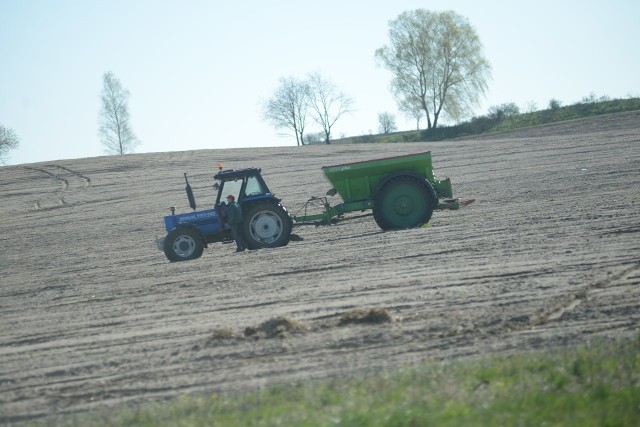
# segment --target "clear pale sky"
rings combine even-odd
[[[183,0],[0,0],[0,124],[13,129],[21,139],[20,147],[10,153],[8,164],[15,164],[98,156],[105,153],[97,135],[103,73],[111,70],[131,93],[129,103],[132,129],[142,142],[135,152],[176,151],[209,148],[295,146],[294,136],[283,136],[261,118],[260,103],[274,93],[280,77],[303,77],[317,70],[355,99],[355,111],[339,120],[333,130],[333,137],[378,133],[377,113],[388,111],[397,116],[399,130],[415,129],[415,121],[404,119],[389,92],[390,72],[376,66],[374,51],[388,43],[388,22],[404,11],[422,8],[434,11],[452,10],[466,17],[477,30],[493,70],[488,92],[475,115],[485,114],[490,106],[514,101],[523,111],[533,102],[542,110],[553,97],[567,106],[592,93],[618,98],[640,95],[640,1],[545,0],[535,1],[421,0],[338,0],[309,1],[299,0],[249,0],[232,2]]]

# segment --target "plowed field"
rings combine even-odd
[[[57,161],[0,168],[0,423],[10,424],[127,404],[137,404],[185,395],[252,389],[271,384],[358,374],[432,360],[481,356],[587,343],[595,337],[622,338],[637,335],[640,325],[640,112],[632,112],[465,140],[431,143],[344,145],[175,152]],[[187,172],[201,208],[213,204],[212,176],[219,161],[227,168],[260,167],[270,188],[294,214],[309,197],[323,195],[329,188],[320,166],[426,151],[431,150],[437,176],[451,178],[456,196],[478,200],[460,211],[436,211],[428,227],[382,233],[371,217],[357,218],[328,227],[295,227],[296,238],[286,247],[235,254],[233,244],[212,244],[198,260],[170,264],[155,246],[155,238],[164,236],[162,218],[173,205],[180,212],[188,210],[182,173]],[[354,309],[385,308],[394,318],[388,323],[340,323],[340,317]],[[245,329],[282,316],[301,327],[275,334],[244,336]]]

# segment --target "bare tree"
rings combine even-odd
[[[309,82],[311,93],[311,107],[314,113],[313,118],[323,129],[325,136],[325,143],[330,145],[331,130],[338,119],[345,114],[351,112],[354,101],[333,83],[323,77],[318,73],[312,73],[309,77]]]
[[[325,135],[324,132],[316,132],[312,133],[308,133],[306,137],[305,138],[306,144],[319,144],[323,142],[324,142]]]
[[[473,107],[478,105],[479,96],[484,94],[490,74],[490,66],[483,54],[482,45],[474,29],[465,18],[451,11],[443,12],[432,12],[422,9],[404,12],[389,24],[390,46],[385,46],[377,50],[375,54],[380,64],[391,71],[394,75],[391,85],[393,93],[398,97],[407,100],[409,105],[420,104],[426,115],[429,129],[436,126],[442,112],[448,117],[457,120],[470,114]]]
[[[387,134],[391,132],[396,132],[397,128],[395,116],[388,112],[378,113],[379,131],[381,133]]]
[[[133,152],[139,142],[132,130],[129,122],[128,99],[130,95],[129,91],[124,88],[118,78],[112,72],[108,72],[103,75],[103,89],[101,97],[102,108],[100,114],[100,119],[99,136],[108,153],[121,155]]]
[[[308,83],[297,79],[293,77],[280,78],[280,84],[271,98],[268,99],[263,105],[263,117],[277,128],[282,128],[290,130],[295,134],[296,140],[298,146],[305,145],[305,133],[307,112],[310,104],[310,91]]]
[[[0,164],[6,164],[6,159],[7,161],[9,151],[18,148],[20,140],[13,130],[4,126],[0,124]]]

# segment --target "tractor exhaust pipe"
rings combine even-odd
[[[188,173],[184,173],[184,176],[186,184],[185,191],[186,191],[190,207],[195,211],[196,209],[196,204],[192,189],[188,181],[187,174]]]

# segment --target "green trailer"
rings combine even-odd
[[[334,187],[327,192],[327,196],[339,195],[344,202],[332,206],[326,197],[312,197],[301,210],[303,214],[292,216],[296,224],[328,225],[345,218],[344,215],[351,212],[366,212],[370,210],[376,222],[382,230],[413,228],[428,223],[435,209],[456,209],[473,201],[462,202],[454,198],[450,179],[439,180],[433,175],[431,152],[424,152],[414,154],[322,167],[325,176]],[[321,213],[308,213],[317,208],[323,209]]]

